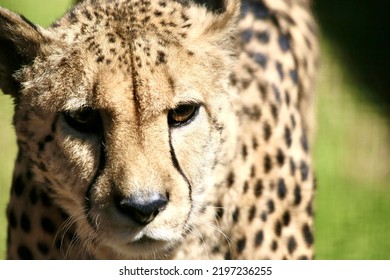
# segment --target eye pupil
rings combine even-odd
[[[73,114],[71,114],[73,118],[80,122],[81,123],[86,123],[93,117],[93,113],[92,111],[88,109],[89,110],[84,110],[77,112],[76,112]]]
[[[175,109],[170,110],[168,114],[168,124],[172,127],[176,127],[187,124],[192,120],[194,119],[198,111],[199,107],[199,105],[189,104],[178,105]]]
[[[65,120],[69,126],[76,130],[80,132],[87,133],[98,133],[101,129],[102,124],[101,119],[99,112],[91,108],[86,108],[76,111],[66,112],[63,114]]]

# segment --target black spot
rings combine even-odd
[[[21,176],[20,175],[18,176],[14,179],[13,185],[13,189],[15,193],[17,196],[21,196],[25,188],[25,186]]]
[[[278,109],[276,105],[275,104],[271,104],[271,113],[275,121],[277,122],[278,118]]]
[[[38,199],[38,197],[37,192],[35,187],[31,187],[33,188],[30,190],[29,198],[31,203],[34,205],[37,203]]]
[[[304,39],[307,46],[310,51],[312,48],[312,44],[309,38],[305,36],[304,35]]]
[[[291,236],[288,241],[288,250],[291,256],[291,254],[293,254],[296,249],[297,245],[295,238],[292,236]]]
[[[240,209],[237,207],[233,213],[232,216],[233,222],[236,223],[238,222],[240,214]]]
[[[251,107],[244,106],[243,109],[243,114],[247,115],[251,120],[255,120],[256,121],[260,119],[261,115],[262,114],[260,108],[256,105],[254,105]],[[243,87],[248,86],[249,86],[249,80],[247,85],[245,85],[243,84]],[[244,81],[243,81],[243,83],[247,83]]]
[[[278,196],[280,199],[284,199],[286,195],[287,191],[286,185],[284,179],[280,178],[278,181]]]
[[[252,205],[249,211],[248,217],[248,221],[250,222],[254,219],[256,212],[256,206],[254,205]]]
[[[216,205],[216,218],[218,219],[222,219],[224,213],[224,209],[220,203]]]
[[[270,38],[270,36],[268,32],[267,31],[263,31],[261,32],[257,32],[255,35],[257,39],[260,42],[265,44],[269,42]]]
[[[162,16],[163,13],[161,11],[157,10],[155,10],[154,13],[155,16],[158,17]]]
[[[46,166],[43,162],[38,162],[40,163],[35,163],[36,165],[41,171],[46,172],[47,171],[47,167]]]
[[[53,122],[51,126],[51,131],[53,134],[56,130],[56,124],[58,123],[54,122]]]
[[[282,218],[283,224],[284,226],[288,226],[290,222],[290,213],[287,211],[283,214]]]
[[[44,140],[44,142],[48,143],[49,142],[53,141],[53,136],[51,135],[47,135]]]
[[[279,104],[281,101],[281,94],[279,89],[278,86],[277,86],[274,84],[272,84],[273,91],[275,96],[275,98],[278,102]]]
[[[275,205],[273,200],[271,198],[269,201],[268,199],[267,205],[269,214],[272,214],[275,210]]]
[[[272,162],[270,157],[267,153],[264,158],[264,171],[265,173],[269,173],[272,168]]]
[[[279,45],[282,51],[285,52],[290,49],[290,43],[289,39],[286,35],[282,34],[280,34],[278,39]]]
[[[291,105],[290,104],[290,95],[287,89],[285,92],[285,97],[287,106]]]
[[[25,260],[33,260],[33,255],[30,249],[27,247],[23,245],[22,245],[18,247],[18,255],[20,259]]]
[[[69,215],[62,209],[60,209],[60,215],[63,220],[67,220],[69,217]]]
[[[17,226],[17,221],[14,210],[11,208],[9,211],[8,216],[8,220],[9,224],[11,227],[12,228],[16,228]]]
[[[263,211],[260,216],[261,220],[264,222],[266,222],[268,217],[268,216],[267,212]]]
[[[23,213],[21,219],[21,227],[26,233],[30,232],[31,228],[31,225],[29,217],[25,214],[27,213]]]
[[[254,60],[257,63],[264,69],[266,68],[267,64],[268,61],[266,56],[262,53],[258,52],[254,53],[251,53],[250,55]]]
[[[82,13],[85,17],[87,20],[91,21],[92,20],[92,16],[90,12],[89,11],[84,9],[82,12]]]
[[[143,21],[141,21],[143,25],[144,25],[150,21],[150,16],[146,16],[141,20]]]
[[[302,181],[306,181],[308,177],[309,172],[309,168],[305,161],[301,161],[300,165],[300,169],[302,180]]]
[[[37,246],[40,253],[44,255],[47,255],[49,251],[49,247],[44,243],[42,242],[38,242]]]
[[[306,256],[301,256],[300,255],[299,260],[307,260],[310,259]]]
[[[212,252],[214,254],[218,254],[220,251],[220,247],[217,245],[213,247]]]
[[[268,94],[268,90],[267,86],[263,83],[259,82],[257,85],[257,86],[259,90],[259,92],[261,96],[262,100],[266,100],[267,94]]]
[[[266,122],[265,121],[263,128],[263,130],[264,140],[267,141],[270,139],[272,132],[271,126]]]
[[[278,220],[277,222],[276,220],[274,231],[275,229],[275,232],[276,236],[280,237],[281,236],[282,226],[281,222]]]
[[[227,179],[227,183],[228,187],[230,187],[234,184],[235,178],[235,176],[233,172],[231,171],[228,175]]]
[[[253,178],[256,176],[256,169],[255,165],[253,165],[251,166],[250,177]]]
[[[244,144],[243,143],[242,150],[242,155],[244,160],[246,160],[246,158],[248,154],[247,150],[247,146]]]
[[[263,187],[263,183],[261,179],[258,179],[256,182],[254,190],[254,193],[256,197],[260,197],[262,195]]]
[[[245,248],[246,244],[246,239],[244,236],[243,238],[238,240],[237,245],[237,251],[239,254],[242,253]]]
[[[299,185],[296,185],[294,189],[294,205],[296,206],[300,204],[302,198],[301,195],[301,189]]]
[[[72,10],[68,13],[68,17],[70,21],[72,24],[78,22],[77,14],[76,14],[74,10]]]
[[[157,54],[157,62],[155,63],[159,64],[163,64],[167,62],[166,59],[166,54],[162,51],[158,51]]]
[[[306,209],[306,211],[309,216],[313,216],[313,212],[312,205],[311,201],[310,201],[307,206]]]
[[[282,64],[280,62],[276,62],[276,68],[279,75],[280,80],[282,81],[284,78],[284,74]]]
[[[42,203],[44,206],[49,207],[52,205],[51,200],[47,193],[45,191],[41,191],[41,195],[40,195]]]
[[[284,154],[281,149],[278,149],[276,158],[277,160],[278,165],[281,167],[284,165],[285,159],[285,158]]]
[[[293,177],[295,175],[296,167],[295,163],[291,157],[290,162],[290,172]]]
[[[264,234],[262,230],[261,230],[256,234],[255,239],[255,246],[257,247],[261,246],[262,243],[264,239]]]
[[[243,188],[243,193],[246,193],[248,190],[249,189],[249,185],[247,181],[245,181]]]
[[[38,149],[41,153],[43,151],[45,147],[45,143],[41,142],[39,142],[38,145]]]
[[[291,78],[295,85],[298,84],[298,78],[297,71],[295,70],[290,70],[289,73]]]
[[[256,137],[254,136],[252,139],[252,146],[254,150],[256,150],[258,146],[258,142]]]
[[[295,118],[293,114],[292,113],[290,117],[291,121],[291,124],[294,129],[296,126],[296,122]]]
[[[100,63],[104,61],[105,59],[105,58],[103,55],[99,55],[96,60],[97,63]]]
[[[285,131],[284,136],[287,147],[291,147],[292,142],[291,133],[290,127],[289,129],[287,125],[285,128]]]
[[[249,3],[243,2],[243,6],[242,9],[244,14],[248,12],[248,11],[252,12],[257,19],[265,19],[269,17],[270,15],[270,13],[267,7],[262,2],[252,1],[247,2]]]
[[[229,251],[225,254],[224,259],[227,260],[232,260],[231,252]]]
[[[249,42],[253,35],[253,30],[251,29],[247,29],[241,32],[241,37],[242,41],[247,43],[248,42]]]
[[[307,151],[308,153],[309,147],[308,140],[306,134],[304,133],[301,138],[301,143],[302,147],[306,153]]]
[[[49,233],[50,234],[56,233],[55,232],[55,227],[54,223],[48,218],[44,217],[41,220],[41,225],[45,232]]]
[[[278,244],[274,239],[271,244],[271,249],[272,251],[276,251],[278,247]]]
[[[305,240],[308,246],[311,246],[313,244],[314,240],[312,232],[309,226],[307,225],[309,224],[305,224],[303,227],[302,231],[303,231],[304,240]]]

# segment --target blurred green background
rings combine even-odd
[[[314,0],[314,10],[321,29],[321,46],[322,50],[321,69],[318,78],[317,103],[317,140],[313,148],[318,185],[315,222],[316,259],[390,259],[390,91],[387,84],[390,64],[390,28],[386,14],[390,11],[389,2],[385,0],[374,0],[368,1],[346,0],[340,1]],[[12,126],[12,101],[9,96],[0,95],[0,259],[5,258],[6,225],[5,210],[8,199],[14,160],[16,156],[15,136]],[[46,26],[62,15],[71,5],[72,0],[0,0],[0,5],[14,11],[21,13],[34,22]]]

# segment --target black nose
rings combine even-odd
[[[116,198],[116,204],[120,212],[126,215],[136,222],[141,225],[145,225],[151,222],[160,212],[164,210],[168,202],[167,197],[159,193],[153,193],[146,196],[138,196],[134,195],[124,198]]]

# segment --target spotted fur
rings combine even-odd
[[[310,151],[313,126],[313,90],[317,61],[316,27],[311,15],[308,0],[242,0],[207,1],[183,0],[124,0],[102,1],[86,0],[76,6],[48,29],[44,29],[5,9],[0,9],[0,88],[15,99],[14,120],[19,150],[8,209],[8,259],[313,259],[313,209],[314,181]]]

